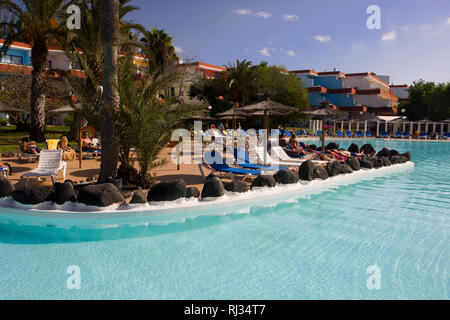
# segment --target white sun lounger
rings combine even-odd
[[[255,146],[254,148],[260,160],[260,161],[264,163],[264,160],[266,160],[266,161],[265,165],[278,166],[296,166],[298,167],[302,165],[306,160],[298,161],[294,161],[298,159],[294,159],[287,161],[285,161],[281,159],[273,159],[266,151],[266,159],[265,159],[264,158],[264,147],[262,146]],[[313,160],[314,163],[325,163],[322,161],[315,161]]]
[[[286,153],[284,149],[280,146],[272,146],[271,149],[277,156],[280,160],[280,161],[295,162],[300,163],[300,164],[308,160],[309,159],[296,158],[292,158],[288,155]],[[312,160],[312,162],[317,163],[328,163],[328,161]]]
[[[40,154],[38,168],[34,170],[23,175],[22,177],[26,177],[26,187],[30,177],[51,177],[53,185],[55,182],[55,177],[58,178],[58,172],[63,169],[63,178],[65,181],[66,167],[66,162],[62,161],[62,157],[63,151],[61,150],[42,150]]]

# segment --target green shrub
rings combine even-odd
[[[63,120],[64,126],[69,127],[72,125],[73,121],[73,115],[69,116],[68,116]]]

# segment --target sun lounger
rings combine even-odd
[[[276,154],[278,158],[282,161],[291,162],[296,162],[300,164],[308,160],[308,159],[297,158],[293,158],[288,155],[282,147],[278,146],[272,146],[271,148],[272,152]],[[315,163],[327,163],[327,161],[313,160],[311,160]]]
[[[322,136],[322,131],[318,130],[320,131],[317,131],[317,136]]]
[[[427,134],[425,132],[421,132],[419,136],[419,139],[427,139]]]
[[[223,158],[220,153],[216,153],[213,149],[213,151],[209,151],[211,159],[216,158],[217,162],[213,163],[208,163],[203,161],[202,165],[205,166],[215,172],[224,173],[228,175],[230,179],[234,179],[235,175],[240,175],[244,176],[244,181],[246,177],[260,175],[264,172],[261,170],[254,170],[239,168],[232,167],[225,163]],[[206,178],[200,165],[199,166],[203,178]]]
[[[411,139],[410,132],[406,131],[405,131],[403,134],[403,138],[409,139],[410,137]]]
[[[380,136],[383,138],[388,138],[389,136],[387,132],[385,131],[381,131]]]
[[[357,137],[363,137],[364,135],[362,131],[357,131],[356,134]]]
[[[30,172],[23,175],[22,177],[26,177],[26,186],[28,185],[29,177],[51,177],[53,183],[55,183],[55,177],[58,178],[58,172],[62,170],[63,172],[63,178],[65,181],[66,167],[66,163],[62,159],[63,150],[42,150],[40,156],[38,168]]]
[[[365,135],[367,136],[365,137],[372,137],[372,135],[371,131],[366,131]]]
[[[343,131],[338,130],[336,133],[337,136],[339,137],[343,137],[344,136],[342,132]]]
[[[450,139],[450,132],[449,134],[448,132],[444,134],[443,137],[443,138],[447,140]]]
[[[276,166],[286,166],[290,167],[294,166],[299,167],[302,163],[306,161],[306,158],[305,160],[295,159],[290,159],[289,161],[285,161],[280,159],[275,159],[270,156],[266,151],[266,154],[264,158],[264,147],[262,146],[255,146],[254,148],[259,158],[262,163],[266,162],[267,165]],[[314,161],[312,162],[316,162],[318,161]],[[273,146],[272,149],[274,148]]]
[[[353,132],[349,130],[347,131],[346,132],[346,137],[350,138],[354,137],[353,133],[351,133]]]
[[[288,169],[288,167],[274,167],[251,163],[250,158],[248,154],[245,149],[234,149],[234,156],[237,164],[241,167],[247,169],[261,170],[276,171],[283,169]]]

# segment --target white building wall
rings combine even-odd
[[[409,97],[409,88],[405,87],[400,87],[398,88],[392,88],[392,89],[397,96],[401,99],[408,99]]]
[[[343,86],[346,88],[355,88],[358,90],[366,90],[378,88],[382,87],[383,86],[379,83],[374,81],[368,81],[367,77],[363,76],[359,77],[346,77],[342,79],[343,81]]]
[[[47,59],[52,61],[52,67],[53,69],[66,70],[70,70],[71,68],[71,64],[69,58],[62,52],[54,52],[50,51]]]
[[[394,103],[390,100],[382,98],[378,95],[371,94],[373,95],[355,95],[355,104],[365,105],[365,106],[377,108],[378,107],[393,107]]]

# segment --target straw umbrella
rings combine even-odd
[[[236,130],[236,120],[239,119],[243,119],[247,117],[248,117],[248,115],[245,111],[241,111],[240,107],[239,109],[235,107],[234,107],[224,112],[216,114],[216,115],[220,117],[219,119],[224,120],[232,120],[233,128],[233,130]]]
[[[248,105],[238,109],[247,112],[251,115],[255,116],[263,116],[264,122],[264,127],[266,131],[266,136],[267,142],[269,139],[269,125],[270,127],[269,116],[272,115],[288,115],[295,112],[298,112],[298,108],[287,106],[283,104],[275,102],[268,98],[267,100]],[[268,163],[267,162],[266,156],[267,154],[267,143],[264,143],[264,164]]]
[[[24,110],[16,108],[13,107],[6,103],[0,103],[0,113],[19,113],[24,112]]]
[[[322,144],[322,152],[326,151],[325,150],[325,123],[326,119],[338,117],[343,116],[348,116],[348,112],[340,111],[331,107],[331,104],[325,103],[320,106],[312,109],[310,110],[302,111],[303,114],[307,114],[315,116],[320,116],[322,120],[323,126],[322,134],[321,138]]]

